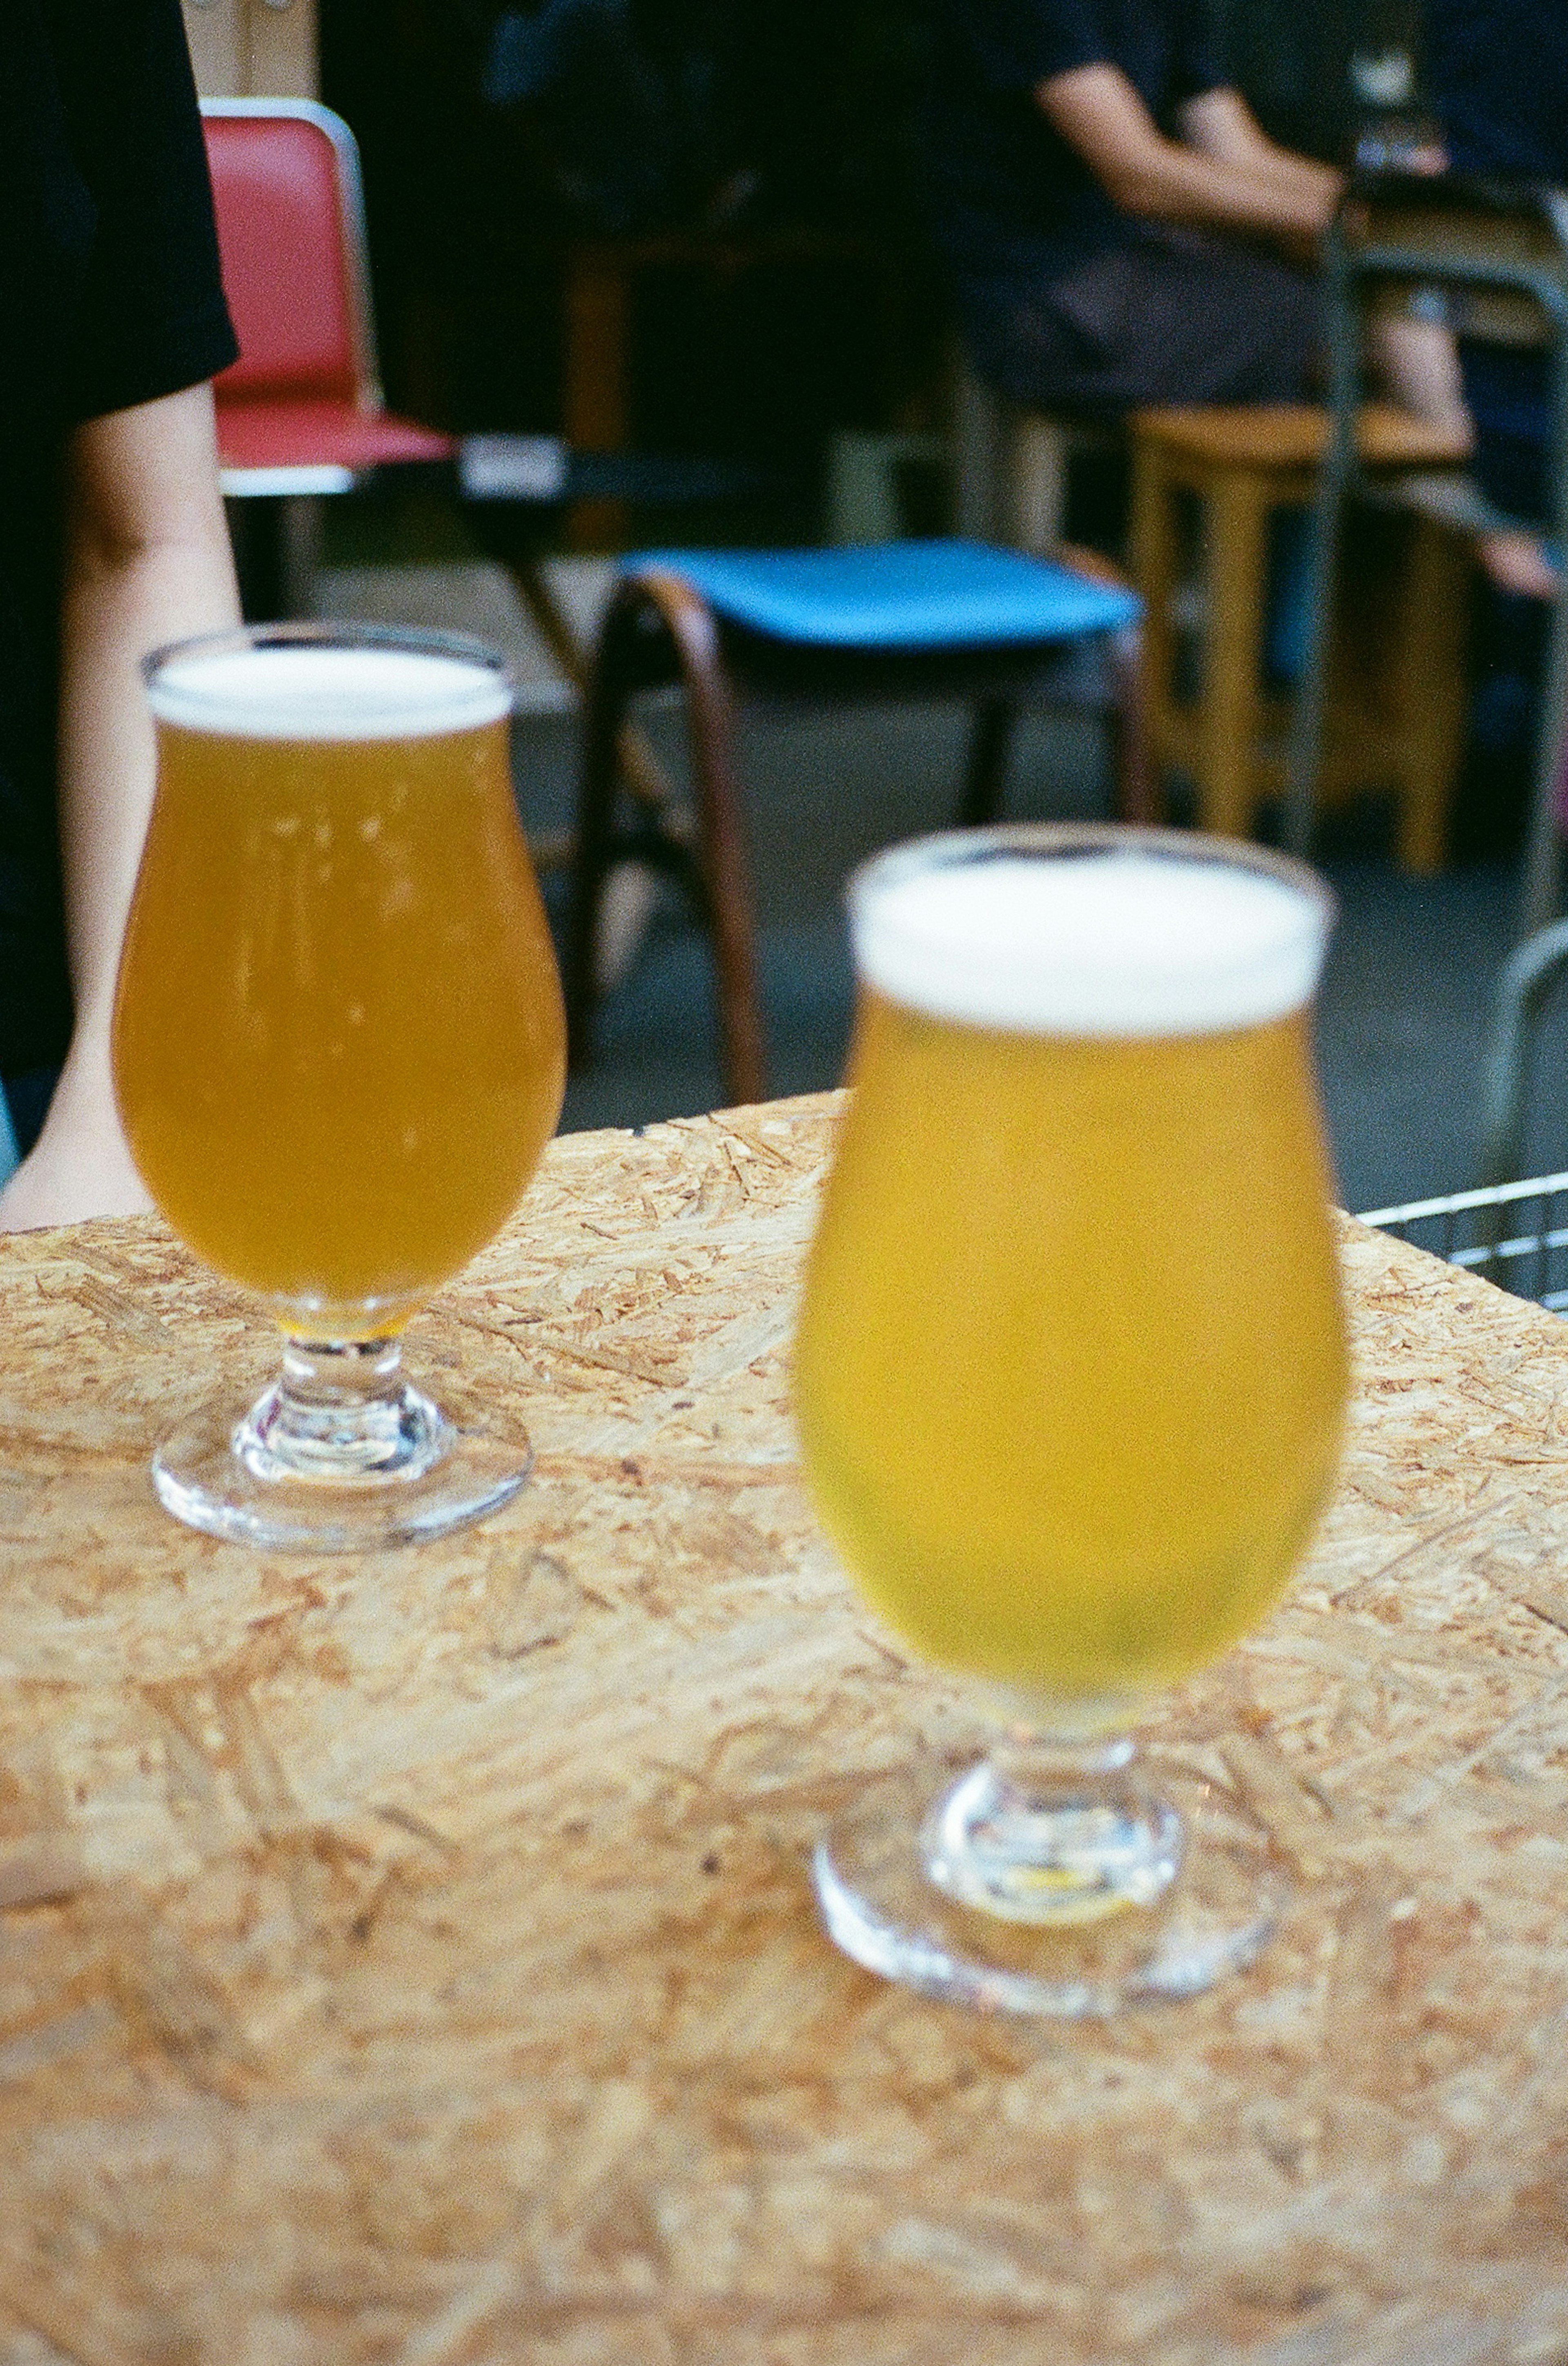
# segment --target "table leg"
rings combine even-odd
[[[590,453],[623,450],[628,439],[627,340],[629,292],[626,266],[614,254],[587,243],[568,249],[565,294],[565,351],[564,429],[569,448]],[[575,502],[567,519],[567,538],[572,546],[585,550],[623,547],[626,537],[626,505],[618,500],[596,499]]]
[[[1141,626],[1141,700],[1150,768],[1156,781],[1170,760],[1172,718],[1174,640],[1170,610],[1175,591],[1178,557],[1172,489],[1160,447],[1140,436],[1135,441],[1131,531],[1132,579],[1146,606]]]
[[[1465,719],[1464,648],[1470,559],[1459,538],[1431,520],[1417,518],[1411,524],[1402,593],[1403,625],[1396,690],[1400,766],[1396,856],[1402,869],[1420,875],[1440,871],[1446,858],[1449,813],[1462,752]]]
[[[1267,585],[1267,520],[1271,502],[1266,482],[1252,471],[1228,470],[1211,480],[1204,503],[1209,607],[1199,729],[1197,772],[1199,823],[1204,829],[1237,837],[1249,834],[1256,800],[1260,663]]]

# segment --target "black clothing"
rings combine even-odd
[[[937,241],[952,266],[964,336],[982,375],[1014,400],[1037,407],[1103,413],[1156,402],[1244,402],[1299,399],[1307,388],[1322,337],[1316,283],[1260,247],[1138,220],[1119,210],[1091,167],[1052,127],[1035,96],[1041,82],[1090,64],[1117,65],[1166,130],[1182,103],[1224,84],[1208,41],[1204,0],[936,0],[936,43],[926,122],[930,190]]]
[[[1427,68],[1453,170],[1480,176],[1568,185],[1568,19],[1562,0],[1428,0],[1426,17]],[[1501,511],[1528,523],[1545,523],[1550,516],[1551,366],[1545,355],[1464,341],[1460,345],[1466,396],[1477,430],[1473,468],[1484,492]]]
[[[63,441],[74,423],[174,392],[216,374],[237,353],[223,299],[205,154],[178,0],[4,0],[0,7],[0,1075],[43,1066],[63,1055],[71,1027],[57,839],[55,767],[62,544],[60,482]]]
[[[1427,0],[1426,43],[1428,73],[1454,170],[1470,175],[1568,186],[1568,15],[1561,0]]]
[[[1301,400],[1311,387],[1322,343],[1321,290],[1314,278],[1265,251],[1203,233],[1124,220],[1117,231],[1065,270],[959,276],[957,293],[966,342],[980,373],[997,390],[1019,404],[1103,416],[1148,405],[1263,403]]]
[[[1474,423],[1473,475],[1485,499],[1506,517],[1533,527],[1555,524],[1550,483],[1551,431],[1551,365],[1546,354],[1460,338],[1459,348],[1466,402]]]
[[[1126,221],[1090,167],[1051,126],[1034,96],[1041,82],[1091,64],[1119,66],[1164,129],[1180,104],[1221,84],[1223,79],[1206,40],[1201,0],[936,0],[934,62],[927,122],[929,166],[939,242],[958,268],[989,274],[1014,264],[1036,273],[1047,261],[1067,262],[1120,234]]]

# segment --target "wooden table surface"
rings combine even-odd
[[[823,1098],[557,1143],[518,1221],[417,1328],[417,1357],[454,1409],[532,1432],[537,1476],[507,1514],[448,1542],[357,1560],[259,1556],[181,1531],[156,1508],[143,1470],[151,1441],[196,1396],[263,1376],[269,1350],[253,1320],[148,1218],[0,1244],[0,2360],[4,2366],[935,2366],[1545,2362],[1568,2350],[1568,1327],[1405,1248],[1346,1225],[1361,1375],[1346,1480],[1313,1559],[1274,1621],[1155,1722],[1150,1742],[1243,1791],[1300,1869],[1299,1904],[1259,1968],[1208,1998],[1101,2025],[1031,2028],[969,2018],[878,1984],[820,1935],[804,1861],[821,1819],[872,1772],[973,1732],[963,1697],[873,1630],[812,1529],[792,1465],[785,1380],[794,1290],[834,1116]]]

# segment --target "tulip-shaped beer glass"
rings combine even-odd
[[[250,1542],[331,1550],[433,1534],[501,1504],[527,1476],[527,1448],[460,1431],[399,1374],[399,1335],[409,1316],[497,1232],[519,1200],[558,1116],[565,1068],[561,997],[542,904],[514,808],[508,748],[510,686],[503,662],[481,646],[442,636],[353,627],[266,626],[181,646],[150,659],[144,670],[160,747],[157,794],[123,952],[114,1025],[114,1075],[125,1132],[150,1193],[174,1230],[208,1265],[264,1300],[285,1334],[283,1379],[249,1410],[213,1408],[170,1439],[154,1459],[155,1485],[167,1508],[199,1528]]]
[[[1307,1016],[1330,921],[1327,896],[1303,867],[1245,850],[1161,832],[1035,827],[942,837],[884,855],[858,874],[850,899],[861,999],[850,1109],[811,1261],[796,1361],[806,1476],[824,1526],[869,1602],[920,1654],[972,1682],[1004,1729],[1001,1747],[958,1776],[926,1769],[872,1786],[818,1851],[817,1889],[833,1936],[861,1962],[930,1992],[1015,2011],[1072,2015],[1194,1990],[1257,1952],[1281,1896],[1265,1834],[1202,1764],[1146,1781],[1123,1730],[1153,1695],[1214,1659],[1262,1618],[1282,1591],[1333,1482],[1347,1380],[1327,1168],[1311,1067]]]

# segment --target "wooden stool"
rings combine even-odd
[[[1269,523],[1274,510],[1309,505],[1329,432],[1327,411],[1306,406],[1149,410],[1134,416],[1133,575],[1146,603],[1144,636],[1145,715],[1154,765],[1181,768],[1195,782],[1201,828],[1239,837],[1250,832],[1258,800],[1283,787],[1282,743],[1290,702],[1268,692],[1261,677],[1268,589]],[[1393,788],[1398,801],[1397,860],[1408,872],[1439,870],[1463,731],[1463,650],[1469,555],[1465,541],[1431,514],[1401,515],[1394,592],[1355,632],[1355,596],[1341,605],[1324,778],[1328,797],[1356,789]],[[1179,701],[1172,676],[1176,637],[1170,611],[1180,569],[1176,497],[1193,494],[1203,505],[1208,598],[1197,699]],[[1362,411],[1360,431],[1362,465],[1387,472],[1455,465],[1466,456],[1450,435],[1401,411],[1375,403]]]

